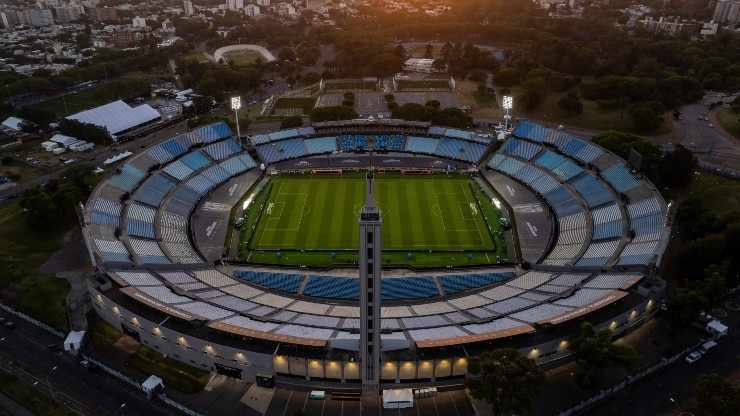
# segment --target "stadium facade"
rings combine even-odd
[[[406,383],[455,384],[467,374],[467,357],[495,347],[512,346],[542,365],[552,365],[568,358],[568,345],[583,320],[611,328],[618,336],[632,330],[656,313],[666,284],[654,275],[668,240],[667,206],[652,184],[631,170],[622,159],[593,144],[535,124],[520,123],[504,143],[470,132],[396,120],[363,121],[327,123],[251,137],[245,152],[224,123],[206,126],[164,142],[126,161],[96,188],[84,208],[84,237],[98,274],[87,282],[95,312],[115,327],[161,353],[194,366],[252,382],[270,379],[285,386],[312,385],[361,390],[360,352],[346,346],[357,344],[361,336],[359,279],[319,271],[230,265],[222,256],[230,209],[240,201],[239,189],[255,189],[266,174],[257,167],[264,163],[269,171],[284,169],[312,171],[355,160],[350,168],[378,167],[378,161],[393,160],[388,166],[445,170],[454,165],[475,175],[501,196],[512,214],[519,264],[492,268],[427,270],[417,273],[385,269],[378,290],[383,300],[380,316],[381,353],[379,375],[381,387]],[[199,233],[203,221],[219,227]]]

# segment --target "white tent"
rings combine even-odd
[[[106,159],[103,163],[104,165],[108,165],[114,163],[132,155],[133,153],[129,151],[127,151],[122,153],[115,155],[110,158]]]
[[[142,390],[148,394],[153,392],[158,386],[164,388],[164,384],[161,378],[152,375],[142,383]]]
[[[20,118],[14,117],[10,117],[8,118],[2,122],[2,125],[13,130],[20,131],[21,129],[21,124],[26,121],[25,120]]]
[[[727,326],[716,320],[712,320],[714,321],[709,322],[706,327],[706,331],[711,333],[719,337],[726,335],[729,329]]]
[[[146,104],[133,108],[124,102],[120,100],[102,106],[80,112],[65,118],[96,125],[107,129],[112,136],[144,125],[157,120],[161,119],[161,114],[150,106]]]
[[[50,138],[49,141],[57,143],[64,147],[66,147],[70,145],[79,141],[77,138],[72,137],[60,134],[56,134]]]
[[[409,408],[413,407],[413,402],[414,400],[412,390],[407,388],[408,389],[403,389],[383,390],[383,408],[388,409],[396,409]]]
[[[65,351],[70,352],[74,352],[80,349],[86,333],[85,331],[71,331],[66,338],[64,342],[64,347]]]

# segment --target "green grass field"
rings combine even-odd
[[[235,65],[240,66],[247,65],[255,63],[257,59],[261,59],[264,63],[265,60],[259,52],[246,50],[248,51],[229,52],[231,53],[224,54],[224,57],[229,60],[227,61],[234,62]]]
[[[725,129],[737,138],[740,138],[740,113],[734,112],[732,107],[728,107],[720,111],[717,115],[719,121]]]
[[[505,258],[506,248],[502,239],[493,235],[499,230],[497,212],[484,213],[471,185],[478,189],[478,185],[465,176],[430,175],[414,176],[387,173],[376,176],[376,205],[382,210],[384,262],[388,263],[435,267],[446,265],[489,264]],[[274,179],[245,214],[247,221],[246,231],[242,236],[241,258],[255,262],[326,266],[330,264],[352,263],[357,260],[358,236],[358,214],[365,201],[365,185],[364,174],[356,174],[327,176],[283,176]],[[475,261],[467,259],[466,252],[476,252]],[[414,253],[412,259],[406,258],[409,252]],[[281,251],[281,258],[276,258],[277,251]],[[329,251],[336,253],[330,259]]]
[[[100,105],[101,103],[94,99],[92,95],[94,88],[74,93],[61,95],[32,105],[33,108],[47,109],[54,112],[57,116],[62,117],[92,108]]]

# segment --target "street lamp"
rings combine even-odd
[[[126,403],[123,403],[116,411],[114,414],[114,416],[117,416],[119,411],[125,407]]]
[[[231,108],[234,110],[235,114],[238,138],[239,140],[240,145],[241,143],[240,127],[239,124],[238,111],[241,107],[242,106],[241,102],[241,98],[239,96],[235,97],[231,97]]]
[[[513,108],[513,98],[510,96],[503,96],[502,105],[502,106],[506,111],[506,113],[504,117],[505,123],[504,135],[508,130],[508,125],[511,118],[509,114],[509,110]]]
[[[55,395],[51,385],[50,382],[49,378],[51,373],[59,367],[55,366],[47,373],[46,378],[47,385],[49,389],[50,394],[53,402],[56,403],[55,399]]]

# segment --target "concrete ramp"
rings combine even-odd
[[[261,414],[265,415],[274,394],[274,389],[270,389],[259,387],[254,383],[247,391],[240,401],[249,407],[255,410]]]

